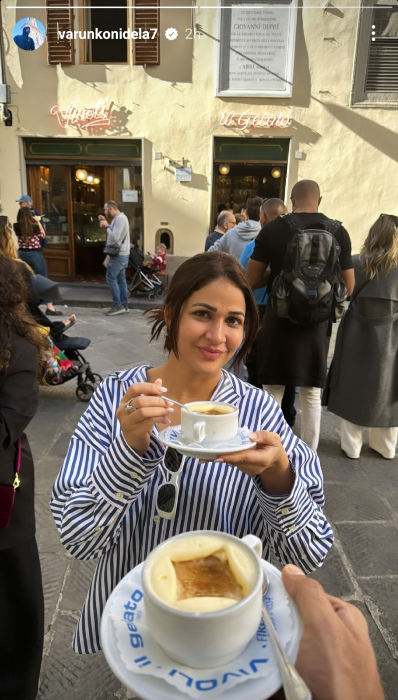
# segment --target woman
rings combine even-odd
[[[14,481],[19,440],[21,442],[22,456],[19,474],[20,484],[16,491],[9,525],[0,529],[0,697],[9,700],[35,700],[37,692],[43,644],[44,622],[44,607],[39,558],[35,537],[34,492],[33,460],[24,430],[36,413],[38,402],[38,382],[44,382],[44,363],[45,341],[36,324],[25,310],[25,287],[19,264],[0,253],[0,486],[12,486]]]
[[[120,579],[160,542],[180,532],[198,529],[215,529],[241,537],[250,532],[262,538],[265,558],[270,559],[270,544],[281,562],[294,562],[308,573],[321,565],[333,540],[333,533],[323,513],[322,474],[317,456],[294,435],[283,419],[283,414],[271,396],[241,381],[221,368],[237,354],[236,361],[241,364],[257,333],[258,319],[256,305],[243,268],[232,255],[216,252],[199,254],[183,263],[175,273],[164,305],[152,311],[152,340],[165,333],[166,363],[155,368],[145,365],[110,375],[96,391],[72,438],[67,456],[53,489],[52,510],[63,543],[72,555],[82,559],[100,558],[72,644],[78,653],[93,653],[100,649],[99,620],[107,598]],[[163,519],[157,514],[155,501],[158,487],[168,480],[164,464],[165,449],[157,434],[167,426],[180,423],[180,411],[161,397],[166,388],[169,396],[183,403],[211,399],[231,403],[239,408],[240,425],[255,431],[252,436],[257,448],[201,464],[195,458],[186,458],[181,475],[179,496],[174,519]]]
[[[17,251],[12,233],[12,228],[7,216],[0,215],[0,252],[13,260],[17,260],[22,266],[22,272],[27,288],[27,305],[33,317],[39,325],[50,328],[52,335],[57,335],[63,332],[76,323],[76,315],[72,314],[66,321],[58,321],[52,322],[43,314],[39,307],[41,302],[39,297],[35,290],[33,282],[33,270],[28,264],[18,258]]]
[[[363,426],[369,427],[369,446],[388,460],[395,458],[398,433],[398,366],[397,362],[398,332],[398,217],[382,214],[370,229],[359,256],[353,256],[356,283],[350,306],[339,327],[334,358],[328,381],[328,390],[323,401],[330,411],[341,417],[341,448],[350,459],[359,459],[363,441]]]
[[[18,212],[17,218],[17,222],[14,226],[15,235],[17,235],[19,248],[18,253],[19,258],[28,264],[33,270],[37,274],[47,277],[47,272],[45,260],[41,251],[40,240],[47,237],[42,227],[39,216],[34,216],[29,207],[21,207]],[[62,311],[56,310],[51,301],[45,301],[47,307],[46,314],[52,316],[57,316],[62,315]]]

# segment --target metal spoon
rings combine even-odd
[[[262,606],[262,617],[275,652],[284,690],[286,700],[312,700],[312,694],[290,660],[276,631],[264,603]],[[263,585],[262,589],[263,597],[265,596],[270,584],[268,574],[263,569]]]
[[[170,398],[167,396],[163,395],[162,398],[163,398],[170,402],[178,405],[182,408],[188,411],[190,410],[183,404],[175,400]]]

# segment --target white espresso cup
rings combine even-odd
[[[184,437],[192,442],[199,443],[208,444],[227,441],[236,436],[239,428],[238,419],[239,417],[238,408],[226,403],[210,401],[205,401],[201,402],[193,402],[185,404],[188,410],[181,410],[181,430]],[[221,412],[217,414],[211,414],[207,412],[212,410]]]
[[[240,655],[257,631],[261,618],[263,576],[260,561],[262,550],[261,540],[250,534],[240,539],[229,534],[212,531],[194,531],[175,536],[156,547],[145,561],[142,574],[146,620],[150,632],[167,655],[177,662],[192,668],[208,668],[220,666],[231,661]],[[172,588],[167,588],[168,594],[164,595],[165,578],[175,576],[174,567],[170,560],[186,561],[207,556],[209,551],[223,551],[228,552],[228,561],[236,564],[245,577],[249,589],[245,596],[237,602],[229,600],[226,607],[208,612],[196,612],[195,608],[217,607],[221,603],[225,605],[225,598],[202,598],[198,597],[176,602],[167,598]],[[173,605],[185,605],[186,609],[178,609]]]

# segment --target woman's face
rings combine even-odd
[[[191,295],[183,305],[181,311],[178,338],[178,359],[195,373],[212,374],[218,372],[232,357],[243,341],[246,306],[244,296],[241,290],[224,277],[210,283]]]

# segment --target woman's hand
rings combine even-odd
[[[260,476],[264,490],[269,493],[274,495],[290,493],[294,483],[294,476],[290,466],[289,459],[281,441],[279,434],[267,431],[260,431],[253,433],[248,437],[257,445],[254,449],[234,453],[226,455],[219,455],[216,461],[223,461],[235,466],[250,476]]]
[[[171,423],[167,416],[174,411],[171,404],[160,395],[168,390],[161,386],[161,380],[157,380],[153,383],[142,382],[131,385],[126,393],[123,397],[116,414],[121,426],[122,433],[128,445],[134,449],[136,453],[142,456],[148,449],[152,430],[156,423]],[[125,408],[125,404],[129,401],[136,410],[131,413],[126,413]]]

